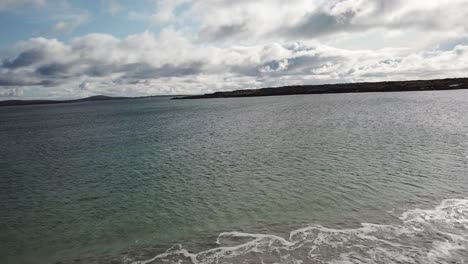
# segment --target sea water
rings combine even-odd
[[[316,95],[195,100],[171,100],[167,97],[130,100],[0,108],[0,263],[331,263],[466,263],[468,244],[468,91],[450,91]]]

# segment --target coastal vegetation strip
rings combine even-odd
[[[242,97],[273,96],[303,94],[316,94],[339,93],[351,93],[374,92],[393,92],[416,91],[443,90],[468,89],[468,78],[452,78],[448,79],[425,80],[405,81],[373,82],[334,84],[314,85],[304,85],[288,86],[272,88],[250,89],[221,92],[217,92],[209,94],[180,97],[177,97],[173,99],[194,99],[217,98]]]
[[[254,89],[249,89],[230,91],[224,91],[207,94],[199,95],[179,96],[171,98],[173,99],[198,99],[219,98],[242,97],[274,96],[303,94],[352,93],[375,92],[393,92],[416,91],[443,90],[449,90],[468,89],[468,78],[451,78],[449,79],[423,80],[407,81],[371,82],[313,85],[300,85],[277,87]],[[150,98],[157,96],[128,97],[115,97],[100,95],[80,99],[68,100],[12,100],[0,101],[0,106],[30,105],[43,104],[74,103],[78,102],[97,101]]]

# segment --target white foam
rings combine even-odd
[[[468,199],[452,199],[443,201],[440,205],[433,209],[429,210],[416,209],[407,211],[400,216],[401,224],[395,225],[384,225],[364,223],[360,228],[348,229],[336,229],[315,225],[300,229],[291,232],[288,239],[273,235],[236,232],[229,232],[221,233],[217,239],[219,247],[194,254],[187,251],[181,246],[174,247],[166,252],[146,261],[133,261],[127,259],[127,263],[141,264],[166,263],[190,263],[197,264],[232,263],[334,263],[338,264],[351,263],[463,263],[468,260]],[[240,244],[224,246],[226,241],[234,241]]]

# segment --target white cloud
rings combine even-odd
[[[50,30],[55,33],[63,33],[67,34],[71,33],[75,30],[89,21],[89,16],[86,12],[82,14],[73,15],[60,19],[54,24],[52,26]]]
[[[4,59],[0,68],[0,87],[24,87],[43,86],[46,91],[61,90],[57,95],[72,97],[85,92],[131,95],[190,93],[208,92],[223,89],[235,89],[296,84],[311,84],[333,82],[400,80],[423,78],[462,77],[468,71],[468,46],[459,45],[450,50],[436,50],[429,52],[416,52],[406,49],[359,50],[355,51],[340,49],[312,42],[275,43],[264,45],[221,47],[213,45],[196,45],[187,39],[178,31],[166,30],[157,36],[148,32],[119,39],[110,35],[92,34],[77,38],[65,43],[52,39],[38,38],[23,42],[16,47],[17,55],[11,58]],[[61,87],[76,87],[66,95]]]
[[[365,38],[370,31],[379,31],[379,39],[386,38],[389,33],[400,33],[393,36],[393,43],[403,43],[397,39],[409,39],[408,33],[420,32],[419,36],[426,34],[432,35],[430,39],[424,39],[426,45],[432,44],[434,38],[445,38],[458,34],[467,34],[468,28],[464,18],[468,16],[468,0],[441,1],[437,0],[415,0],[409,1],[391,0],[291,0],[286,2],[277,0],[239,1],[202,0],[194,2],[191,11],[191,17],[197,18],[201,24],[200,38],[204,41],[213,41],[233,43],[256,43],[260,41],[286,40],[308,40],[313,39],[328,43],[336,42],[338,38],[350,43],[356,38]],[[370,40],[379,42],[381,48],[385,44],[377,38]],[[420,41],[413,38],[414,45],[421,46]],[[365,44],[370,48],[371,44]]]

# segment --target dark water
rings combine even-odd
[[[248,263],[468,263],[468,91],[423,92],[292,96],[276,97],[197,100],[171,100],[164,98],[55,105],[0,108],[0,263]]]

